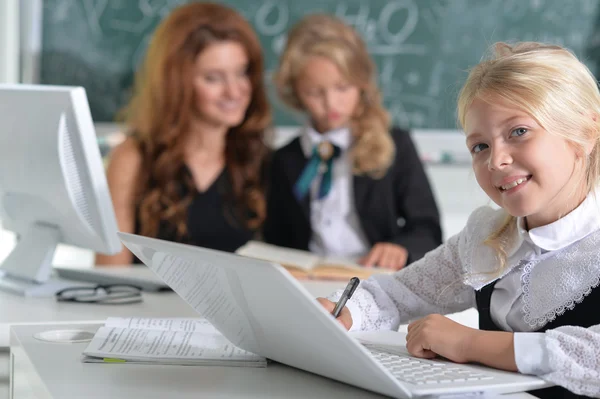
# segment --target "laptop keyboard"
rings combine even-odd
[[[480,372],[470,370],[454,363],[423,359],[414,358],[404,354],[391,353],[388,351],[372,346],[366,346],[371,353],[383,366],[389,370],[396,379],[417,385],[428,385],[457,382],[472,382],[493,380],[496,377]]]

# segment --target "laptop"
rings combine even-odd
[[[111,284],[125,284],[137,286],[144,291],[171,291],[171,288],[152,271],[144,265],[133,265],[126,267],[82,268],[58,267],[54,267],[55,273],[62,279],[78,281],[89,283],[106,285]]]
[[[126,246],[194,309],[209,321],[236,346],[275,361],[309,372],[371,391],[396,398],[413,398],[445,394],[508,393],[543,388],[551,385],[540,378],[497,370],[482,366],[457,364],[438,359],[429,360],[410,357],[402,344],[393,346],[394,339],[382,343],[368,338],[361,342],[350,334],[309,294],[307,290],[280,265],[223,252],[124,233],[118,233],[122,242]],[[427,380],[414,379],[420,374],[410,371],[411,378],[400,375],[405,365],[428,367],[434,378]]]

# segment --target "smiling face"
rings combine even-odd
[[[308,113],[313,123],[315,129],[321,133],[347,126],[360,100],[360,89],[348,81],[334,63],[325,57],[317,56],[311,56],[307,60],[302,71],[295,81],[295,90],[303,107]]]
[[[465,120],[467,139],[467,146],[472,155],[472,165],[479,185],[493,201],[513,216],[527,217],[527,227],[532,228],[553,222],[576,207],[585,195],[582,173],[581,163],[573,146],[564,139],[545,130],[530,115],[514,107],[498,101],[493,104],[477,99],[469,107]]]
[[[211,45],[201,52],[196,59],[193,84],[195,89],[197,116],[202,122],[218,127],[231,128],[242,123],[251,99],[252,89],[248,71],[249,60],[244,47],[239,43],[232,41],[222,41]]]

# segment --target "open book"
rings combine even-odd
[[[391,270],[380,268],[369,268],[359,265],[353,260],[336,257],[321,257],[312,253],[305,251],[277,246],[257,241],[250,241],[235,252],[239,255],[260,259],[280,264],[284,267],[296,278],[315,279],[347,280],[354,276],[364,280],[374,273],[391,273]]]
[[[115,318],[107,318],[104,326],[99,329],[83,353],[82,362],[99,363],[132,363],[190,365],[239,366],[266,367],[268,361],[264,358],[236,347],[205,319],[179,318],[162,319],[134,318]]]

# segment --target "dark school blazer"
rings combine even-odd
[[[409,263],[422,258],[424,254],[440,245],[442,236],[438,209],[428,179],[408,131],[394,128],[390,131],[396,147],[395,160],[383,178],[376,179],[366,176],[353,176],[354,204],[363,230],[371,246],[380,242],[388,242],[398,244],[406,248],[409,254]],[[303,153],[299,138],[295,138],[288,144],[276,151],[272,158],[267,198],[267,214],[263,230],[263,237],[266,242],[285,247],[307,250],[312,232],[310,221],[310,199],[308,195],[299,203],[293,194],[293,187],[308,160]]]

